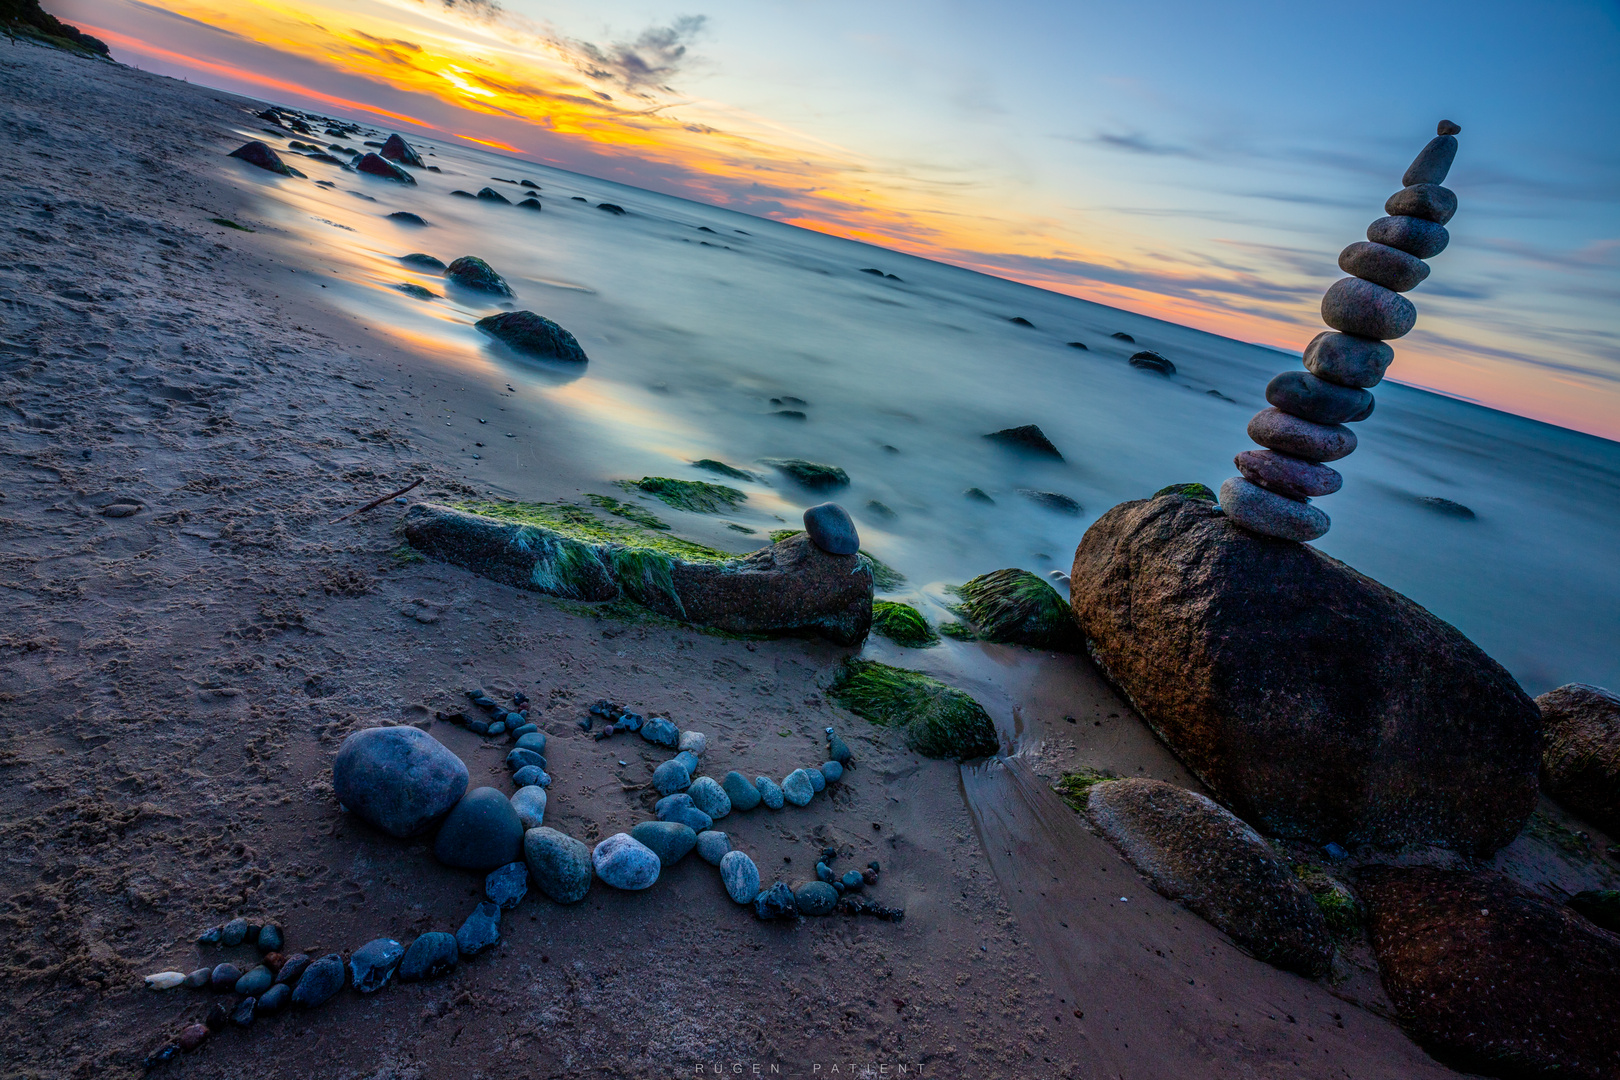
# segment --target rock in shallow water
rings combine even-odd
[[[719,866],[723,858],[730,850],[729,837],[724,831],[706,830],[697,834],[696,849],[700,857],[711,865]]]
[[[996,431],[983,437],[1002,445],[1060,461],[1064,460],[1063,455],[1045,434],[1037,425],[1032,424]]]
[[[711,818],[717,820],[724,818],[732,811],[732,801],[723,786],[710,777],[703,776],[693,780],[687,793],[696,807]]]
[[[586,363],[588,357],[573,334],[551,320],[530,311],[523,310],[495,314],[479,320],[476,327],[517,351],[544,358],[571,362]]]
[[[409,837],[423,832],[455,806],[467,789],[468,772],[464,763],[432,736],[412,726],[370,728],[350,734],[341,746],[333,765],[333,786],[339,801],[353,813],[395,837]]]
[[[496,904],[503,910],[510,910],[518,905],[526,895],[528,886],[528,868],[526,862],[518,861],[502,867],[488,874],[485,880],[485,893],[488,900]]]
[[[296,175],[268,145],[260,141],[255,140],[246,143],[229,154],[232,158],[237,158],[267,171],[286,176]]]
[[[418,152],[397,133],[392,133],[388,138],[378,152],[384,158],[420,168],[425,167],[425,163]]]
[[[354,166],[358,171],[384,179],[413,186],[417,185],[416,180],[401,167],[375,153],[371,152],[364,155]]]
[[[353,953],[349,963],[351,984],[359,993],[370,993],[382,988],[393,975],[401,961],[405,951],[400,943],[392,939],[378,938],[362,946]]]
[[[536,887],[556,903],[569,904],[577,902],[588,893],[592,880],[592,851],[582,842],[548,826],[530,829],[524,836],[524,854]]]
[[[344,987],[346,979],[346,972],[342,957],[338,954],[331,953],[311,962],[303,971],[291,995],[290,1001],[292,1005],[301,1008],[313,1008],[323,1004]]]
[[[1545,738],[1540,774],[1542,791],[1567,809],[1612,835],[1620,835],[1620,697],[1600,687],[1582,684],[1566,684],[1535,699],[1542,718]]]
[[[760,877],[756,865],[746,853],[734,850],[726,853],[721,859],[719,865],[721,878],[728,894],[733,901],[740,904],[751,904],[759,893]]]
[[[661,869],[660,857],[644,844],[627,833],[617,833],[598,843],[592,853],[592,863],[597,877],[612,887],[632,891],[648,888],[656,882]]]
[[[474,956],[495,945],[500,939],[500,908],[493,903],[486,901],[478,904],[456,933],[455,938],[460,956],[466,958]]]
[[[411,982],[434,978],[453,970],[458,960],[459,950],[455,935],[443,932],[428,932],[417,937],[406,951],[398,967],[398,976],[402,982]]]
[[[728,772],[722,780],[721,785],[727,796],[733,809],[745,812],[751,810],[760,804],[761,798],[759,789],[739,772],[734,770]]]
[[[474,256],[463,256],[453,261],[444,271],[444,276],[460,287],[501,296],[512,296],[513,292],[507,282],[486,261]]]
[[[455,806],[440,829],[434,848],[435,856],[446,865],[480,871],[487,871],[518,860],[521,856],[523,826],[508,798],[495,788],[483,787],[470,792]]]

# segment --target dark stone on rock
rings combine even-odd
[[[453,197],[461,197],[469,199],[476,199],[476,197],[473,193],[458,189],[456,189],[449,193]]]
[[[1428,277],[1431,269],[1426,263],[1397,248],[1368,241],[1358,241],[1346,247],[1339,256],[1338,265],[1344,272],[1397,292],[1409,291]]]
[[[1220,493],[1221,510],[1235,523],[1252,532],[1264,536],[1299,542],[1314,540],[1328,533],[1331,523],[1327,515],[1316,507],[1257,485],[1243,477],[1232,477],[1223,483]]]
[[[1370,867],[1358,876],[1359,893],[1370,909],[1369,930],[1384,985],[1403,1028],[1440,1061],[1467,1072],[1506,1077],[1612,1079],[1620,1052],[1620,1030],[1612,1021],[1620,1005],[1620,939],[1497,874],[1421,867]]]
[[[1112,332],[1109,337],[1134,344],[1135,340],[1133,336],[1127,333],[1121,332]]]
[[[756,786],[739,772],[734,770],[728,772],[721,781],[721,786],[728,797],[734,810],[747,812],[758,806],[760,801],[760,795]]]
[[[1391,216],[1377,219],[1369,225],[1366,235],[1369,241],[1394,247],[1420,259],[1429,259],[1441,253],[1449,243],[1449,234],[1443,226],[1421,218],[1402,216]]]
[[[503,296],[512,296],[513,292],[507,282],[485,261],[475,256],[463,256],[453,261],[444,271],[444,276],[457,285],[468,289]]]
[[[1293,416],[1275,407],[1258,412],[1250,421],[1247,430],[1250,438],[1258,444],[1281,453],[1315,462],[1334,461],[1349,455],[1356,448],[1357,440],[1354,431],[1342,425],[1319,424]]]
[[[1443,131],[1422,149],[1401,178],[1403,186],[1444,183],[1458,148],[1458,143],[1453,134]]]
[[[1052,458],[1060,461],[1064,460],[1063,455],[1037,425],[1030,424],[996,431],[983,437],[1009,447]]]
[[[528,830],[524,838],[524,857],[537,888],[554,902],[565,904],[576,903],[588,893],[593,873],[590,848],[580,841],[548,826]]]
[[[1426,183],[1407,186],[1386,200],[1385,209],[1387,215],[1412,217],[1430,221],[1443,226],[1454,216],[1458,203],[1455,193],[1439,184]]]
[[[830,884],[818,880],[802,884],[794,894],[795,904],[799,913],[809,916],[818,916],[830,914],[837,903],[839,894]]]
[[[496,904],[503,910],[512,910],[526,897],[528,885],[528,868],[525,861],[517,861],[490,872],[485,878],[485,893],[488,900]]]
[[[387,215],[387,217],[400,223],[424,227],[428,225],[426,221],[415,213],[403,211],[396,211]]]
[[[418,151],[395,132],[389,136],[378,152],[385,159],[420,168],[426,166]]]
[[[273,985],[262,994],[258,999],[257,1011],[265,1015],[274,1015],[286,1008],[290,1001],[292,989],[288,984],[278,983]]]
[[[446,269],[446,265],[440,260],[430,255],[423,253],[412,253],[400,257],[399,261],[404,264],[443,273]]]
[[[1313,374],[1329,382],[1348,387],[1366,388],[1378,385],[1394,357],[1393,348],[1381,341],[1337,332],[1325,331],[1317,335],[1308,345],[1304,353],[1304,366]]]
[[[1600,687],[1577,683],[1564,685],[1535,699],[1542,717],[1544,737],[1540,774],[1542,790],[1561,806],[1612,835],[1620,835],[1620,697]]]
[[[462,761],[429,734],[411,725],[365,729],[351,734],[341,746],[333,765],[333,786],[338,799],[350,811],[376,827],[398,838],[421,834],[452,809],[467,790],[468,770]]]
[[[256,997],[269,988],[274,982],[274,974],[267,966],[260,964],[246,972],[237,980],[232,989],[236,994]]]
[[[370,993],[382,988],[392,976],[403,958],[404,948],[399,942],[386,938],[377,938],[358,949],[352,955],[349,962],[351,983],[359,993]]]
[[[236,984],[242,976],[241,970],[234,964],[226,962],[215,966],[212,970],[210,976],[210,989],[218,993],[224,993],[233,991]]]
[[[475,324],[477,328],[520,352],[551,359],[583,363],[589,359],[573,334],[551,320],[530,311],[500,312],[482,319]]]
[[[803,518],[806,533],[817,548],[834,555],[855,555],[859,550],[860,543],[856,526],[847,511],[836,503],[828,502],[810,507],[804,511]]]
[[[375,153],[371,152],[364,155],[354,166],[359,172],[396,182],[415,185],[415,179],[401,167]]]
[[[275,924],[266,924],[260,929],[255,942],[261,953],[278,952],[284,947],[284,935],[280,926]]]
[[[608,203],[604,202],[597,205],[597,209],[618,215],[624,215],[628,212],[624,208],[616,204]]]
[[[1484,856],[1514,839],[1535,804],[1540,753],[1540,715],[1509,674],[1457,631],[1406,598],[1308,546],[1252,536],[1203,501],[1169,495],[1115,506],[1088,530],[1076,553],[1071,580],[1072,604],[1092,655],[1161,737],[1224,804],[1268,834],[1318,843],[1435,844]]]
[[[234,947],[241,944],[247,938],[248,926],[247,920],[240,918],[235,918],[226,923],[222,929],[220,938],[221,944],[227,947]]]
[[[1294,417],[1324,425],[1341,424],[1367,411],[1373,397],[1364,389],[1341,386],[1327,381],[1306,371],[1295,370],[1281,373],[1274,377],[1266,387],[1265,396],[1270,404]]]
[[[1254,484],[1291,499],[1300,501],[1332,494],[1338,491],[1342,485],[1342,475],[1328,466],[1268,450],[1264,449],[1240,452],[1233,460],[1245,479]]]
[[[1381,286],[1353,277],[1347,277],[1335,282],[1326,292],[1321,303],[1322,320],[1329,326],[1344,333],[1382,340],[1399,338],[1410,332],[1416,321],[1416,307],[1403,296]]]
[[[498,191],[486,186],[476,193],[476,198],[484,201],[495,202],[506,205],[510,205],[510,200]]]
[[[1324,917],[1310,894],[1290,868],[1253,829],[1209,798],[1157,780],[1135,778],[1093,784],[1087,796],[1086,815],[1160,894],[1181,903],[1232,938],[1241,947],[1266,963],[1312,977],[1326,974],[1333,954],[1333,941]]]
[[[247,143],[227,155],[240,159],[252,165],[280,175],[290,176],[294,175],[294,170],[290,169],[270,147],[261,141],[254,140]]]
[[[434,847],[435,856],[446,865],[481,871],[487,871],[516,861],[522,857],[523,827],[507,797],[494,788],[482,787],[469,792],[455,807],[440,828]]]
[[[341,956],[334,952],[311,962],[304,970],[291,994],[290,1003],[299,1008],[313,1008],[323,1004],[344,987],[346,980],[346,970]]]
[[[277,971],[276,984],[295,984],[312,961],[308,954],[296,953],[284,960],[281,966]]]
[[[435,978],[454,969],[459,957],[459,949],[455,936],[445,932],[437,931],[425,933],[417,937],[405,952],[398,967],[398,977],[403,982],[412,982]]]
[[[455,935],[458,951],[461,957],[470,958],[495,945],[500,939],[500,907],[487,901],[480,903],[464,922]]]
[[[689,826],[675,821],[648,821],[639,823],[630,830],[629,836],[648,848],[657,856],[662,867],[669,867],[683,859],[696,845],[696,830]]]
[[[1176,371],[1175,365],[1167,358],[1156,352],[1145,350],[1136,353],[1131,356],[1129,361],[1132,367],[1166,376],[1174,375]]]
[[[798,914],[797,900],[793,891],[786,883],[778,881],[769,889],[758,893],[753,901],[756,916],[765,921],[795,918]]]

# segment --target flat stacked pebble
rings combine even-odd
[[[1272,407],[1259,412],[1249,423],[1248,435],[1264,449],[1239,452],[1234,461],[1241,474],[1223,482],[1218,498],[1225,515],[1252,532],[1303,543],[1328,533],[1331,520],[1309,500],[1339,491],[1342,475],[1325,463],[1346,457],[1356,449],[1357,435],[1345,425],[1370,417],[1375,403],[1369,388],[1379,384],[1394,355],[1387,341],[1404,336],[1415,325],[1416,309],[1403,295],[1426,279],[1431,269],[1422,261],[1440,253],[1450,241],[1445,226],[1457,209],[1456,195],[1442,185],[1456,154],[1459,125],[1441,120],[1437,136],[1421,151],[1403,176],[1403,188],[1385,203],[1386,215],[1369,225],[1366,241],[1351,244],[1339,255],[1339,267],[1349,275],[1328,288],[1321,305],[1322,320],[1333,329],[1314,338],[1304,351],[1304,370],[1281,373],[1268,384],[1265,396]]]

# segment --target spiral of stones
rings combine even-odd
[[[1237,524],[1255,533],[1296,541],[1314,540],[1329,532],[1330,518],[1310,500],[1339,491],[1343,476],[1326,463],[1344,458],[1355,450],[1358,438],[1349,426],[1372,415],[1375,400],[1369,390],[1381,381],[1395,354],[1388,341],[1405,336],[1416,323],[1416,307],[1403,295],[1426,279],[1431,269],[1425,261],[1443,251],[1450,240],[1445,226],[1457,210],[1456,194],[1442,186],[1457,151],[1458,124],[1441,120],[1436,137],[1422,149],[1402,178],[1403,187],[1385,202],[1385,215],[1368,226],[1366,240],[1352,243],[1339,254],[1338,265],[1347,275],[1328,288],[1321,303],[1322,321],[1332,329],[1318,334],[1304,350],[1303,369],[1282,372],[1265,388],[1269,407],[1253,416],[1247,434],[1262,449],[1241,451],[1234,460],[1241,475],[1225,480],[1218,495],[1223,511]]]

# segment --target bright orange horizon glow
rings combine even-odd
[[[525,153],[519,148],[497,140],[478,138],[468,135],[457,133],[454,137],[478,144],[514,153]]]

